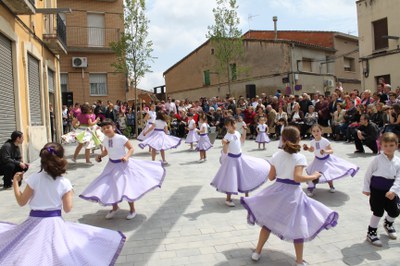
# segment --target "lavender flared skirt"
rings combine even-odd
[[[223,153],[220,160],[221,164],[219,169],[211,183],[219,192],[231,194],[246,193],[255,190],[264,183],[265,183],[270,170],[270,164],[263,159],[253,157],[242,154],[235,155],[230,153],[227,155]]]
[[[114,265],[121,251],[125,241],[125,236],[120,232],[114,231],[107,229],[77,223],[65,222],[61,216],[61,212],[59,209],[59,215],[51,217],[30,217],[21,224],[18,225],[0,222],[0,265],[105,265]]]
[[[148,146],[158,151],[163,150],[167,150],[173,148],[177,148],[181,143],[181,139],[177,137],[165,134],[164,130],[159,130],[155,129],[148,138],[142,141],[139,145],[140,148],[144,149],[144,147]]]
[[[149,137],[150,135],[154,130],[153,130],[149,132],[147,133],[149,134],[143,135],[144,131],[145,132],[151,127],[153,123],[147,123],[147,124],[143,130],[141,132],[137,138],[138,141],[142,141]]]
[[[191,130],[189,130],[189,131],[186,138],[185,143],[191,143],[198,142],[200,138],[195,129]]]
[[[207,134],[202,134],[201,133],[200,138],[196,147],[196,151],[206,151],[213,147]]]
[[[255,142],[258,143],[268,143],[270,142],[270,138],[268,136],[266,132],[259,132],[256,138]]]
[[[359,167],[349,162],[334,155],[328,155],[320,159],[316,157],[313,161],[306,169],[307,174],[310,175],[316,171],[323,173],[319,179],[319,183],[325,183],[330,181],[348,176],[353,176],[359,171]],[[313,184],[311,181],[309,184]]]
[[[100,203],[102,205],[106,206],[122,202],[124,200],[129,202],[133,202],[139,199],[148,192],[161,185],[164,180],[166,173],[165,169],[160,162],[152,161],[147,161],[137,160],[130,158],[128,162],[109,161],[100,175],[93,181],[87,187],[79,196],[83,199]]]
[[[324,229],[329,229],[337,225],[338,213],[333,211],[321,203],[308,197],[303,191],[298,183],[296,183],[292,180],[284,179],[278,179],[275,183],[261,191],[257,194],[251,197],[241,198],[241,202],[248,212],[247,220],[249,224],[257,224],[264,227],[283,240],[298,242],[303,242],[312,240]]]

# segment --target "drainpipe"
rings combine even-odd
[[[274,28],[274,34],[275,32],[274,40],[276,41],[278,37],[277,26],[277,22],[278,18],[277,16],[273,16]]]

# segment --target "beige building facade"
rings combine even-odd
[[[64,104],[70,105],[77,102],[81,104],[85,102],[92,103],[99,99],[105,101],[109,100],[115,103],[116,99],[124,101],[131,97],[127,93],[127,80],[124,74],[116,72],[112,65],[116,60],[116,54],[112,51],[110,43],[117,42],[120,38],[124,30],[123,13],[123,0],[87,0],[83,1],[69,0],[58,0],[58,7],[71,8],[72,12],[62,17],[66,24],[68,54],[61,56],[61,85]]]
[[[398,10],[400,10],[400,1],[396,0],[375,1],[367,0],[360,0],[356,2],[357,7],[358,25],[360,48],[360,54],[362,73],[363,88],[375,91],[377,87],[379,78],[382,77],[385,79],[385,83],[391,84],[393,89],[400,85],[400,21],[398,17]]]
[[[66,53],[65,36],[65,26],[55,10],[57,6],[56,0],[37,1],[39,0],[5,0],[0,2],[0,96],[0,144],[6,141],[14,130],[18,130],[24,132],[25,140],[21,148],[24,160],[28,162],[38,158],[39,152],[43,145],[50,141],[58,141],[62,133],[62,127],[59,55]]]
[[[240,96],[251,97],[260,93],[273,94],[279,89],[287,94],[313,93],[317,91],[328,94],[333,91],[338,81],[342,82],[344,87],[348,89],[360,88],[360,78],[358,60],[358,42],[357,37],[335,32],[291,32],[287,35],[282,34],[275,40],[270,38],[270,32],[266,31],[259,32],[251,31],[243,35],[244,56],[236,62],[231,62],[231,95],[236,97]],[[167,94],[172,97],[180,99],[188,98],[195,99],[202,97],[225,96],[228,92],[227,74],[218,73],[212,68],[216,63],[213,55],[214,49],[209,40],[164,72]],[[308,42],[304,42],[306,34],[314,36]]]

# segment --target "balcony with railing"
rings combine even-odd
[[[44,14],[44,27],[45,27],[43,36],[43,40],[54,53],[57,54],[63,53],[67,54],[67,47],[66,30],[66,26],[59,14]]]
[[[35,0],[2,0],[2,1],[10,10],[16,14],[21,15],[31,15],[36,13],[35,2]]]
[[[98,51],[111,52],[111,43],[119,41],[121,36],[121,29],[117,28],[109,28],[89,27],[85,27],[67,26],[67,34],[68,38],[67,45],[69,51],[82,51],[82,49],[86,51]]]

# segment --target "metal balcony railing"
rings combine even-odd
[[[67,26],[68,43],[67,41],[68,47],[83,47],[106,48],[110,48],[110,43],[119,41],[121,36],[121,30],[117,28],[107,28],[89,27],[85,27]]]
[[[67,35],[66,26],[64,22],[59,14],[57,14],[57,26],[56,33],[57,31],[57,36],[59,39],[64,45],[65,46],[67,46]]]
[[[43,36],[46,43],[47,42],[50,48],[55,51],[64,50],[66,50],[67,46],[66,26],[64,22],[59,14],[44,14],[44,32]]]

